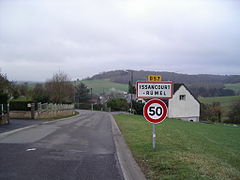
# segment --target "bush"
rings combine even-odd
[[[143,111],[144,103],[135,101],[132,101],[133,109],[135,110],[136,114],[143,115]]]
[[[9,99],[8,94],[4,93],[0,93],[0,104],[7,104],[8,102],[8,97]]]
[[[109,99],[107,102],[107,106],[112,108],[111,109],[111,110],[116,111],[128,111],[129,106],[126,99],[120,98],[111,98],[113,99]]]
[[[211,104],[201,104],[201,120],[209,121],[214,122],[221,122],[222,114],[223,114],[223,110],[219,102],[214,102]]]
[[[10,104],[10,110],[15,111],[31,111],[31,107],[28,107],[28,103],[29,104],[33,103],[30,101],[11,101]],[[37,105],[35,103],[35,109],[37,109]]]
[[[236,123],[240,124],[240,101],[239,101],[235,103],[232,107],[229,113],[228,114],[228,120],[225,122],[230,123]]]
[[[33,90],[32,93],[32,99],[34,102],[38,102],[45,103],[50,102],[49,94],[47,92],[44,86],[45,85],[40,84],[36,84],[36,85]]]
[[[102,110],[106,110],[105,109],[104,105],[100,104],[94,104],[93,107],[93,109],[98,111]]]

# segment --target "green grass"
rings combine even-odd
[[[224,96],[222,97],[215,97],[199,98],[199,100],[200,102],[206,104],[212,104],[214,102],[220,102],[220,103],[223,108],[223,120],[226,120],[227,119],[227,115],[231,108],[233,104],[240,100],[240,96]]]
[[[25,96],[20,96],[16,99],[11,100],[13,101],[32,101],[31,97]]]
[[[156,128],[157,136],[156,140],[157,144],[155,150],[152,149],[152,125],[145,120],[142,116],[121,114],[119,115],[113,115],[123,135],[137,162],[148,179],[205,179],[223,180],[227,179],[236,180],[240,178],[240,127],[227,126],[219,124],[218,125],[187,122],[172,119],[166,120],[161,124],[158,124]]]
[[[105,93],[109,93],[113,87],[114,88],[117,90],[122,91],[123,91],[127,92],[128,90],[128,85],[124,84],[116,83],[111,81],[107,79],[102,79],[100,80],[84,80],[80,82],[83,82],[87,87],[88,85],[88,87],[93,89],[93,93],[100,94],[104,92]]]
[[[239,92],[240,94],[240,83],[237,83],[233,84],[225,84],[225,89],[230,89],[234,91],[234,92],[238,94]]]

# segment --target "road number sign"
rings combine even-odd
[[[151,75],[148,76],[148,81],[154,82],[158,82],[162,81],[162,80],[161,76]]]
[[[167,107],[165,103],[159,99],[151,99],[153,100],[148,101],[145,105],[143,109],[143,114],[146,120],[152,123],[156,124],[161,122],[166,118],[168,110],[167,111]]]

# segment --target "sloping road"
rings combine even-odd
[[[118,180],[123,179],[123,176],[116,153],[111,126],[111,117],[106,113],[85,111],[81,111],[79,116],[49,123],[43,123],[39,125],[12,133],[4,133],[0,134],[0,179],[3,180],[31,180],[60,180],[64,179],[69,180],[84,179],[91,180],[95,179],[102,180]]]

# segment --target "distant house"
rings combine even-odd
[[[198,100],[194,97],[184,84],[174,84],[173,94],[173,98],[168,100],[168,117],[171,118],[179,118],[185,121],[192,121],[197,122],[199,121],[200,113],[200,104]]]

